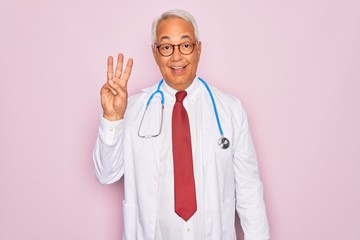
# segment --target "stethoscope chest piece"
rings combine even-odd
[[[221,136],[218,142],[219,147],[220,145],[220,148],[225,149],[226,149],[230,146],[230,142],[227,138],[222,136],[222,138]]]

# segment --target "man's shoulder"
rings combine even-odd
[[[154,85],[142,89],[137,93],[132,95],[128,97],[129,102],[132,102],[143,101],[143,100],[148,98],[152,93],[156,91],[157,85],[158,84],[154,84]]]
[[[226,114],[227,118],[225,119],[232,119],[236,121],[234,122],[239,122],[239,120],[244,118],[245,116],[246,118],[246,112],[244,108],[242,103],[238,97],[231,94],[225,91],[219,89],[213,86],[210,86],[214,99],[219,114]],[[226,122],[227,120],[222,120]]]
[[[211,90],[214,97],[215,98],[219,101],[225,103],[226,103],[231,106],[240,106],[242,105],[240,100],[238,97],[231,94],[216,87],[212,85],[210,85]]]

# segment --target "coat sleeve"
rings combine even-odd
[[[246,114],[239,100],[237,100],[237,104],[233,104],[238,107],[234,112],[234,119],[233,119],[235,128],[234,159],[235,190],[236,196],[236,209],[239,216],[242,228],[244,232],[245,240],[266,240],[270,239],[269,228],[263,196],[263,189],[259,174],[258,165],[255,149],[252,140]]]
[[[123,120],[116,121],[112,122],[105,119],[106,118],[101,117],[99,131],[94,148],[93,153],[94,172],[97,179],[100,183],[105,184],[110,184],[115,182],[121,178],[124,173],[124,159],[123,155],[124,149],[122,144],[124,124]]]

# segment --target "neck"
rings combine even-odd
[[[179,91],[183,91],[187,89],[193,82],[196,77],[195,75],[190,81],[181,82],[177,83],[175,83],[168,81],[165,79],[164,79],[168,86],[174,89],[175,90]]]

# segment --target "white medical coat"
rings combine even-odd
[[[204,194],[203,199],[205,239],[210,240],[232,240],[236,239],[234,223],[236,209],[239,215],[246,240],[269,240],[269,230],[263,198],[262,184],[260,180],[255,150],[251,138],[246,114],[239,100],[210,86],[215,100],[224,134],[230,141],[230,147],[222,150],[218,145],[219,133],[210,96],[205,87],[200,85],[197,101],[201,101],[200,113],[201,123],[199,131],[203,169]],[[95,175],[102,184],[110,184],[120,179],[124,175],[124,181],[125,199],[123,203],[124,219],[124,240],[155,240],[159,185],[159,168],[161,145],[158,138],[139,138],[138,133],[141,118],[150,95],[156,90],[157,85],[144,90],[139,94],[129,98],[128,105],[124,119],[116,129],[110,129],[115,137],[106,140],[99,134],[94,150],[94,157]],[[160,123],[159,112],[153,107],[146,115],[142,128],[156,133]],[[158,95],[150,106],[159,106]]]

